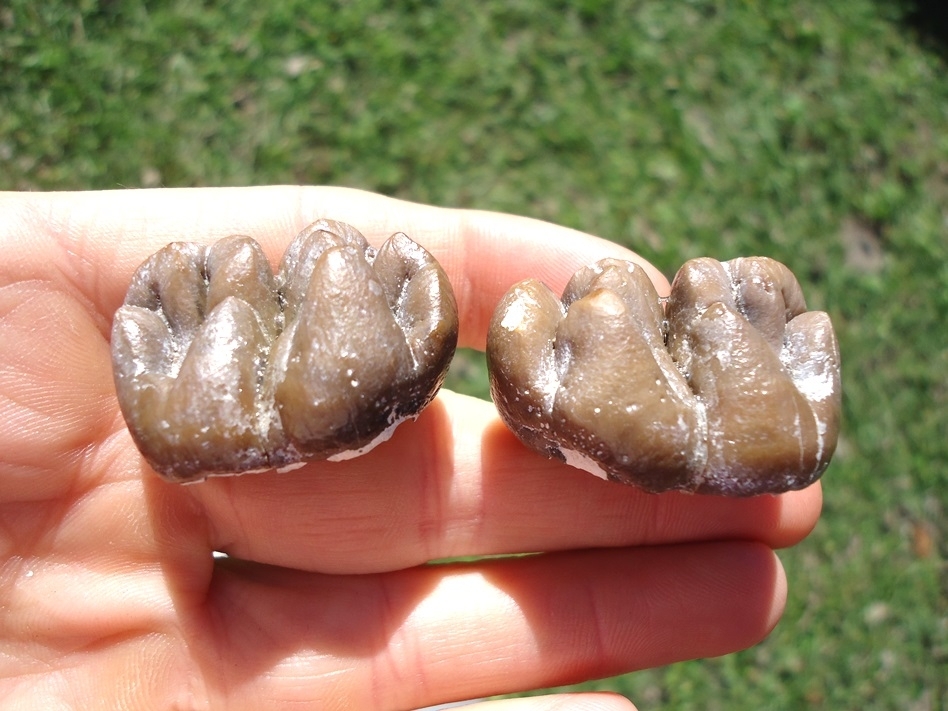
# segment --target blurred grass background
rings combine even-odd
[[[549,220],[613,239],[637,250],[671,275],[687,257],[765,254],[785,262],[800,278],[811,307],[830,311],[841,339],[845,387],[843,440],[826,478],[824,515],[816,532],[798,548],[781,553],[792,584],[786,617],[768,641],[744,653],[651,670],[585,685],[625,693],[643,709],[948,709],[948,522],[948,83],[944,39],[913,3],[877,0],[704,0],[444,1],[250,1],[0,1],[0,188],[28,190],[292,183],[345,184],[422,202],[508,211]],[[452,388],[484,394],[483,359],[466,352],[452,373]]]

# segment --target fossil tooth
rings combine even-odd
[[[658,296],[643,270],[631,263],[608,259],[576,272],[559,300],[533,279],[513,286],[494,313],[488,336],[488,361],[492,394],[504,421],[527,446],[603,477],[633,484],[652,492],[679,490],[734,496],[774,493],[807,486],[820,476],[828,464],[838,437],[840,401],[839,353],[832,327],[825,313],[808,312],[798,282],[783,264],[759,256],[722,263],[709,259],[689,260],[676,276],[665,314]]]
[[[145,261],[133,277],[124,305],[116,312],[112,333],[112,354],[117,396],[134,441],[154,469],[168,480],[189,482],[216,475],[286,467],[306,460],[343,458],[363,453],[388,437],[402,420],[416,416],[435,396],[457,344],[457,306],[446,275],[431,254],[402,234],[394,235],[377,253],[357,230],[343,223],[321,220],[304,229],[290,244],[275,277],[259,245],[249,237],[231,236],[208,248],[192,243],[172,243]]]

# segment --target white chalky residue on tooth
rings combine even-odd
[[[527,299],[522,298],[512,302],[501,322],[501,326],[506,329],[512,331],[517,330],[523,324],[528,308]]]
[[[608,480],[608,475],[604,469],[594,460],[590,457],[578,451],[566,449],[560,449],[561,452],[565,459],[566,464],[575,468],[588,472],[601,479]]]
[[[276,473],[284,473],[296,470],[301,468],[308,463],[304,461],[300,461],[283,466],[275,469]]]
[[[794,384],[798,391],[810,402],[820,402],[833,396],[836,389],[835,370],[826,353],[810,353],[809,359],[803,362],[793,362],[794,353],[801,351],[800,347],[794,348],[788,347],[793,343],[785,345],[780,354],[780,360],[789,373]],[[803,341],[805,346],[805,335],[797,333],[791,337],[798,342]],[[817,333],[817,341],[822,340]]]
[[[394,421],[383,431],[370,442],[359,449],[345,451],[329,457],[327,459],[332,462],[340,462],[355,458],[367,453],[379,445],[390,439],[399,425],[407,419],[414,419],[412,418],[401,418]]]
[[[691,455],[692,470],[698,472],[702,472],[706,469],[709,458],[709,425],[706,404],[701,400],[697,398],[694,401],[694,410],[696,417],[696,430],[695,445]],[[700,481],[701,476],[699,473],[698,477]]]
[[[816,423],[817,439],[817,447],[816,466],[818,467],[822,461],[823,456],[825,435],[827,430],[826,423],[814,416],[814,419]]]
[[[812,402],[819,402],[832,397],[835,391],[835,382],[831,369],[814,359],[814,361],[807,363],[791,372],[793,381],[798,391],[808,400]]]

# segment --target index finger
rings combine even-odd
[[[212,242],[231,234],[246,234],[259,241],[272,264],[277,264],[287,244],[303,227],[322,217],[350,223],[377,245],[396,231],[404,232],[431,251],[445,269],[456,292],[460,315],[459,346],[483,349],[492,311],[511,284],[531,276],[540,279],[558,293],[577,269],[605,257],[627,258],[643,266],[661,294],[668,294],[668,282],[658,270],[630,250],[600,238],[533,219],[495,213],[425,206],[347,188],[278,186],[234,189],[130,190],[90,193],[8,194],[1,199],[0,236],[9,245],[13,259],[0,267],[0,282],[5,269],[16,268],[20,278],[66,278],[108,321],[123,299],[132,273],[145,258],[171,241]]]

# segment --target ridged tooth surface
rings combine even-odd
[[[416,416],[436,395],[457,343],[457,306],[446,275],[432,256],[401,233],[383,246],[382,272],[375,269],[376,252],[358,231],[346,224],[322,219],[306,228],[290,243],[275,277],[260,246],[248,236],[229,236],[209,248],[189,243],[173,243],[150,257],[134,275],[124,304],[116,313],[111,337],[117,397],[133,438],[153,468],[170,481],[195,481],[211,474],[225,474],[287,466],[308,459],[341,458],[366,451],[386,437],[400,420]],[[391,300],[384,284],[391,282],[398,298]]]
[[[668,375],[681,379],[676,370],[669,373],[658,364],[653,343],[661,343],[661,326],[651,311],[635,314],[626,302],[610,290],[596,290],[572,303],[556,337],[570,344],[571,363],[560,382],[553,410],[554,420],[567,438],[566,448],[585,452],[608,471],[636,470],[635,483],[649,490],[684,487],[696,465],[692,460],[696,438],[700,436],[692,395],[684,401],[679,397],[680,389],[670,386]]]
[[[677,489],[737,497],[802,488],[821,476],[836,445],[841,401],[838,346],[827,314],[807,311],[799,285],[787,267],[767,258],[745,258],[722,263],[706,258],[688,261],[677,274],[664,314],[659,297],[642,269],[618,260],[605,260],[576,272],[555,309],[539,284],[517,285],[504,297],[491,322],[488,347],[492,394],[505,422],[529,446],[581,468],[656,492]],[[539,400],[522,405],[522,394],[533,383],[542,383],[554,394],[552,411],[535,414]],[[543,350],[553,329],[553,359]]]

